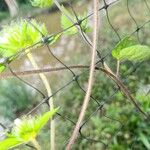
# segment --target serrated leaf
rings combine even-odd
[[[30,1],[32,5],[32,6],[37,7],[44,8],[52,6],[53,2],[53,0],[30,0]]]
[[[22,142],[22,141],[17,140],[19,139],[13,138],[8,138],[2,141],[0,141],[0,150],[7,150],[11,148],[15,147],[23,143]]]
[[[50,111],[45,113],[41,116],[36,117],[32,117],[28,118],[26,117],[21,120],[19,120],[17,125],[14,128],[12,134],[12,136],[21,138],[22,139],[25,141],[29,141],[31,138],[35,138],[40,130],[56,112],[59,109],[54,109]]]
[[[24,117],[23,119],[19,119],[15,120],[15,125],[11,132],[12,133],[7,134],[7,138],[1,141],[0,142],[0,150],[7,150],[7,149],[15,147],[21,144],[27,143],[32,140],[35,139],[40,130],[44,127],[49,120],[58,110],[58,108],[56,109],[54,109],[45,113],[41,116],[35,117]]]
[[[40,41],[41,41],[42,37],[42,35],[43,33],[46,37],[48,34],[46,28],[44,24],[39,23],[35,20],[34,19],[30,20],[30,22],[24,19],[21,19],[15,22],[11,22],[10,25],[4,26],[3,30],[0,31],[0,59],[10,58],[10,62],[11,61],[16,58],[13,56],[23,49],[29,46],[31,46]],[[2,72],[4,68],[3,64],[1,67],[0,65],[0,72]],[[41,44],[41,43],[40,43],[35,46],[31,47],[34,48],[42,45]],[[0,60],[0,64],[1,64],[1,60]],[[40,33],[41,31],[42,33],[42,34]]]
[[[0,33],[0,55],[3,57],[10,57],[15,54],[22,49],[33,45],[38,42],[42,39],[42,36],[40,32],[42,32],[46,37],[48,34],[48,33],[44,24],[39,23],[35,20],[34,19],[30,20],[30,24],[27,20],[21,19],[15,22],[10,22],[12,23],[8,26],[4,26],[3,30]],[[32,48],[34,48],[39,46],[41,45],[37,45]]]
[[[113,58],[114,57],[117,59],[119,59],[119,55],[121,51],[125,48],[132,46],[136,44],[135,41],[133,41],[130,37],[126,37],[122,39],[115,47],[112,51]]]
[[[117,56],[117,59],[121,60],[125,60],[126,58],[126,60],[135,61],[141,61],[146,60],[150,58],[150,47],[143,45],[135,45],[133,46],[132,46],[122,49]]]
[[[38,131],[42,128],[43,128],[44,125],[48,122],[50,118],[52,118],[53,115],[57,112],[59,108],[58,108],[56,109],[55,109],[46,113],[38,119],[38,122],[36,126],[36,130]]]

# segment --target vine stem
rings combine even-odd
[[[119,74],[120,62],[121,61],[117,60],[117,64],[116,75],[118,78]]]
[[[50,136],[51,150],[55,150],[55,123],[54,119],[52,119],[50,125],[50,130],[51,128],[50,132]],[[47,91],[47,93],[49,98],[52,94],[51,88],[48,81],[47,77],[42,73],[39,73],[39,75]],[[31,53],[29,53],[31,52],[27,53],[27,55],[30,61],[35,69],[39,69],[39,68]],[[53,101],[53,97],[52,96],[49,100],[50,109],[53,109],[54,107]]]
[[[68,144],[66,148],[66,150],[70,150],[71,148],[78,136],[80,127],[84,118],[85,114],[90,98],[92,88],[94,80],[94,74],[96,58],[96,52],[98,36],[97,34],[98,32],[98,22],[99,24],[98,10],[97,12],[99,5],[99,0],[94,0],[94,25],[93,38],[93,42],[92,53],[91,60],[90,71],[88,85],[87,91],[84,99],[82,107],[80,112],[79,117],[73,132]]]
[[[57,67],[53,68],[44,68],[36,69],[21,71],[15,71],[14,73],[18,76],[28,76],[36,74],[43,73],[55,72],[64,70],[68,69],[65,67]],[[70,69],[86,69],[91,67],[88,65],[72,65],[67,67]],[[15,76],[11,74],[13,73],[6,72],[5,74],[5,72],[0,74],[0,78],[10,78]],[[98,69],[97,67],[96,69]]]
[[[130,93],[128,89],[120,79],[112,72],[106,68],[101,68],[101,72],[102,71],[112,79],[120,88],[120,89],[124,94],[132,103],[138,111],[142,114],[143,114],[144,117],[149,119],[150,117],[149,115],[148,115],[139,107],[134,98]]]
[[[35,138],[34,137],[31,141],[34,146],[37,150],[41,150],[41,148],[39,144]]]

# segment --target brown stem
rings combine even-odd
[[[147,114],[139,107],[135,100],[130,93],[128,89],[118,77],[108,70],[106,69],[100,68],[101,70],[102,71],[108,75],[111,79],[115,81],[115,83],[119,86],[121,91],[125,94],[128,99],[132,102],[139,112],[140,112],[147,118],[148,118]]]
[[[118,78],[119,74],[120,62],[121,61],[117,60],[117,64],[116,75]]]
[[[68,69],[65,67],[57,67],[55,68],[49,68],[39,69],[24,71],[19,71],[13,72],[18,76],[25,76],[37,74],[42,73],[46,73],[58,71],[64,70]],[[114,80],[119,87],[122,85],[122,89],[124,86],[124,89],[127,89],[123,91],[126,91],[126,95],[125,93],[126,96],[128,92],[128,95],[130,95],[130,97],[129,99],[135,100],[134,99],[130,94],[129,91],[127,88],[117,76],[115,76],[115,75],[105,63],[104,64],[104,68],[101,68],[95,67],[95,69],[103,71],[105,73]],[[71,69],[79,69],[90,68],[90,66],[86,65],[73,65],[71,66],[67,66]],[[7,78],[15,76],[11,74],[13,73],[1,73],[0,76],[0,78]],[[138,108],[139,106],[138,107],[136,103],[135,105],[136,107],[141,113],[141,109]],[[120,81],[121,84],[119,84]],[[142,113],[143,115],[143,110]],[[118,81],[119,79],[119,82]]]
[[[66,148],[66,150],[70,150],[71,148],[78,136],[80,127],[84,118],[85,114],[90,98],[92,88],[93,84],[94,74],[95,67],[96,55],[96,51],[98,35],[97,36],[98,30],[98,24],[99,20],[98,13],[99,0],[94,0],[94,24],[93,41],[92,54],[91,58],[90,73],[89,78],[87,91],[85,97],[80,113],[78,120],[75,127],[68,144]]]
[[[49,68],[37,69],[22,71],[14,71],[14,73],[18,76],[26,76],[42,73],[46,73],[59,71],[68,69],[65,67],[57,67],[55,68]],[[79,69],[90,68],[90,66],[86,65],[71,65],[73,66],[68,66],[68,68],[73,69]],[[4,73],[6,72],[0,74],[0,78],[6,78],[13,77],[12,73]]]

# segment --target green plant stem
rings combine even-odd
[[[116,74],[117,78],[119,75],[120,63],[119,59],[118,61],[117,59],[117,65]]]
[[[55,123],[54,119],[52,119],[50,125],[50,136],[51,150],[55,150]],[[48,96],[51,96],[52,94],[51,88],[49,84],[48,80],[44,74],[43,73],[39,73],[39,75],[47,91]],[[33,55],[29,52],[28,54],[27,52],[27,55],[30,61],[35,69],[39,69],[38,65],[37,64],[32,56]],[[53,109],[54,107],[53,101],[53,97],[52,96],[49,100],[50,109]]]
[[[41,150],[41,148],[39,144],[35,138],[34,137],[31,141],[34,146],[37,150]]]

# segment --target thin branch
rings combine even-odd
[[[85,96],[85,97],[81,110],[78,120],[75,127],[72,135],[66,148],[66,150],[70,150],[72,146],[75,142],[75,141],[77,138],[79,133],[80,127],[84,118],[85,114],[90,98],[92,88],[93,84],[94,74],[95,67],[96,55],[96,50],[98,37],[97,32],[98,34],[98,28],[99,24],[98,26],[99,21],[98,12],[99,0],[94,0],[94,25],[93,40],[93,44],[91,60],[90,72],[88,84],[87,92]]]
[[[117,59],[117,65],[116,74],[117,78],[119,75],[120,63],[119,59],[118,61]]]
[[[66,67],[61,67],[49,68],[37,69],[22,71],[14,71],[14,73],[18,76],[28,76],[37,74],[42,73],[56,72],[58,71],[67,70],[69,68],[72,69],[83,69],[90,68],[90,66],[88,65],[71,65],[70,67],[69,65],[67,69]],[[11,74],[13,73],[5,72],[0,74],[0,78],[8,78],[13,77],[15,76]],[[96,66],[95,69],[98,69]]]
[[[128,89],[118,77],[108,70],[106,69],[102,69],[101,67],[101,71],[102,71],[108,75],[120,88],[120,89],[132,103],[138,111],[142,114],[147,118],[149,118],[150,116],[147,115],[138,105],[135,100],[130,93]]]

